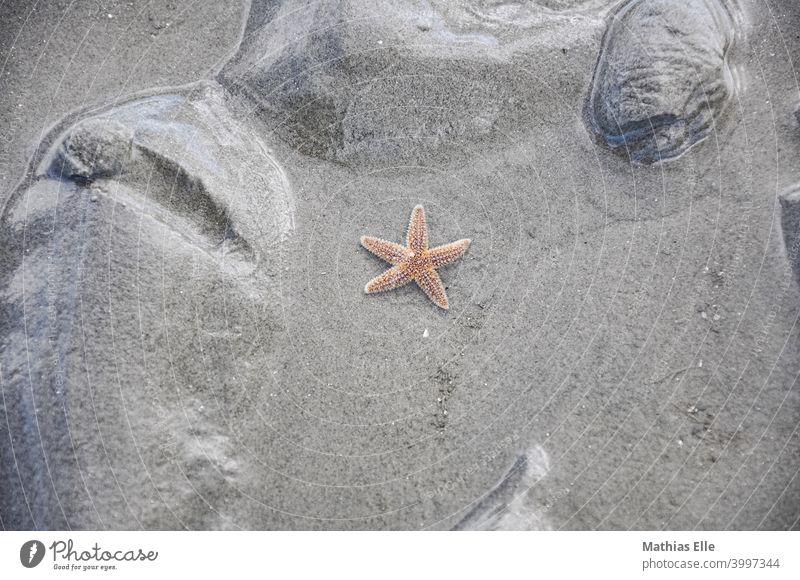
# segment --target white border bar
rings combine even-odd
[[[269,578],[422,579],[443,575],[449,578],[552,578],[564,576],[590,578],[683,578],[768,579],[800,578],[800,534],[788,532],[369,532],[3,532],[0,537],[0,578],[102,578],[183,577],[184,573],[220,578],[246,578],[256,575]],[[20,563],[20,548],[31,539],[44,543],[47,550],[40,564],[30,570]],[[157,551],[157,558],[144,561],[115,561],[128,553],[138,556]],[[72,540],[72,554],[67,555],[68,540]],[[116,567],[102,570],[103,565]],[[83,566],[99,567],[84,570]]]

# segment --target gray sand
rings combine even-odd
[[[486,23],[502,12],[493,2],[475,2],[480,11],[439,10],[467,39],[444,52],[417,43],[417,33],[442,32],[432,17],[404,33],[405,14],[387,10],[386,22],[365,26],[350,5],[336,47],[355,56],[297,89],[259,102],[241,76],[211,81],[238,47],[249,7],[200,0],[139,3],[12,3],[0,25],[0,189],[5,204],[2,345],[0,524],[5,528],[386,529],[793,529],[800,527],[799,443],[800,293],[784,244],[779,194],[800,181],[800,127],[797,120],[800,8],[792,1],[739,0],[736,14],[735,89],[720,115],[700,116],[714,127],[699,143],[679,141],[681,156],[659,163],[635,163],[592,132],[587,104],[611,8],[600,1],[541,1],[527,27],[487,29],[500,41],[497,55],[464,14],[481,13]],[[32,177],[51,159],[37,145],[52,142],[84,112],[48,134],[49,128],[72,111],[122,103],[138,91],[187,94],[172,88],[203,79],[242,125],[241,142],[264,142],[281,169],[259,168],[240,145],[213,150],[228,180],[187,180],[180,191],[206,188],[208,210],[163,194],[175,187],[135,173],[90,184],[44,177],[15,190],[33,155]],[[439,310],[413,285],[379,295],[364,295],[364,284],[386,266],[358,245],[361,234],[402,241],[410,209],[419,202],[426,207],[432,245],[472,237],[467,256],[442,271],[451,309]],[[455,119],[446,132],[435,130],[448,114],[419,107],[438,140],[403,132],[416,96],[445,103]],[[389,65],[399,75],[424,69],[434,80],[398,84],[377,80]],[[207,228],[216,207],[225,208],[236,235]],[[260,1],[253,5],[266,28],[278,9]],[[27,258],[19,237],[22,222],[35,250]],[[327,133],[327,118],[341,114],[343,131]],[[311,101],[318,115],[292,116]],[[243,41],[257,45],[253,19]],[[292,220],[268,222],[288,206]],[[171,145],[147,141],[155,156]]]

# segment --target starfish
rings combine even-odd
[[[407,246],[377,238],[363,235],[360,240],[362,245],[369,251],[393,265],[390,269],[368,282],[364,291],[369,294],[386,291],[405,285],[413,280],[437,306],[448,310],[449,303],[444,286],[436,270],[455,261],[463,255],[471,243],[471,239],[464,239],[430,249],[428,247],[428,233],[424,210],[421,205],[416,205],[412,212],[407,234]]]

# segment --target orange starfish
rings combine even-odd
[[[471,243],[471,239],[464,239],[428,250],[428,234],[424,210],[421,205],[416,205],[412,212],[407,235],[407,246],[368,236],[361,236],[361,244],[369,251],[393,265],[389,270],[368,282],[365,288],[366,293],[375,293],[393,289],[404,285],[414,280],[417,284],[436,305],[444,309],[448,309],[449,303],[444,286],[436,270],[453,262],[462,256]]]

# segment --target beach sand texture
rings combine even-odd
[[[417,1],[212,2],[205,0],[70,2],[6,2],[0,28],[0,291],[0,527],[12,529],[792,529],[800,527],[799,437],[800,184],[797,63],[800,56],[800,6],[792,0],[653,0]],[[409,214],[418,203],[425,207],[431,247],[470,238],[464,257],[439,270],[450,308],[440,309],[414,284],[368,296],[364,285],[389,266],[359,245],[365,234],[405,245]]]

